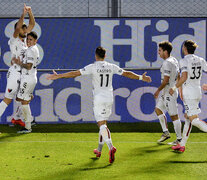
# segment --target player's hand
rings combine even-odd
[[[171,88],[170,87],[169,94],[172,96],[174,94],[174,90]]]
[[[25,2],[24,4],[24,8],[26,12],[27,13],[31,11],[31,7],[30,6],[26,6]]]
[[[23,14],[26,15],[27,13],[27,8],[25,7],[27,7],[25,3],[24,2]]]
[[[14,63],[20,65],[21,63],[19,56],[18,58],[13,57],[12,60],[13,65]]]
[[[57,75],[56,71],[53,70],[53,74],[50,74],[46,75],[46,79],[50,80],[54,80],[58,79],[58,73]]]
[[[206,91],[207,91],[207,84],[203,84],[202,87],[203,90]]]
[[[160,91],[158,89],[154,94],[154,98],[157,99],[159,95]]]
[[[142,74],[143,79],[142,80],[146,82],[151,82],[152,81],[150,76],[146,76],[147,72],[146,72]]]

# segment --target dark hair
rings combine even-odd
[[[185,46],[189,54],[194,54],[195,51],[198,46],[194,41],[190,40],[185,40],[187,41],[184,41],[183,45]]]
[[[14,26],[14,31],[16,29],[18,22],[16,22]],[[26,27],[28,26],[24,23],[23,22],[22,28]]]
[[[164,52],[166,50],[170,56],[170,54],[173,48],[171,43],[167,41],[164,41],[159,43],[159,47],[163,49]]]
[[[95,52],[97,56],[101,57],[99,58],[104,58],[105,56],[106,51],[103,47],[99,46],[100,47],[97,47]]]
[[[31,31],[31,32],[27,34],[27,36],[31,36],[36,40],[38,37],[37,33],[33,31]]]

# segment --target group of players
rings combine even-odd
[[[157,142],[161,143],[170,138],[170,134],[167,127],[166,115],[164,114],[166,110],[172,119],[177,139],[171,143],[173,150],[184,152],[186,143],[190,133],[192,125],[196,126],[203,131],[207,133],[207,124],[203,121],[199,120],[198,115],[200,113],[199,102],[201,98],[201,91],[200,82],[203,70],[207,71],[207,66],[206,61],[202,58],[194,55],[197,46],[196,43],[191,40],[186,40],[183,44],[182,49],[184,56],[184,58],[178,62],[175,58],[170,55],[172,48],[172,44],[167,41],[160,43],[158,52],[160,56],[164,61],[161,70],[162,83],[154,94],[155,99],[159,97],[155,110],[161,125],[163,132],[163,134]],[[2,115],[6,108],[16,96],[16,101],[21,103],[20,104],[17,109],[16,114],[12,122],[24,126],[23,130],[17,131],[20,133],[31,133],[31,128],[32,116],[29,104],[33,97],[32,93],[37,82],[36,72],[37,73],[36,67],[38,63],[39,53],[36,43],[38,38],[36,33],[32,31],[35,24],[34,17],[32,13],[31,7],[24,5],[23,13],[16,25],[14,33],[9,42],[10,47],[12,54],[12,66],[9,68],[7,78],[7,85],[4,99],[0,104],[0,116]],[[99,139],[98,148],[93,150],[96,157],[100,157],[104,143],[106,143],[109,149],[109,162],[114,163],[116,148],[113,146],[110,131],[107,126],[107,120],[111,114],[113,101],[113,95],[112,78],[114,73],[131,79],[141,80],[147,82],[151,82],[151,77],[146,75],[146,72],[141,75],[123,69],[116,65],[109,63],[104,60],[106,56],[106,50],[102,47],[97,47],[95,53],[95,62],[81,69],[61,74],[57,74],[54,70],[52,74],[48,74],[46,79],[53,80],[64,78],[74,78],[83,75],[92,75],[93,95],[93,105],[94,115],[99,128]],[[185,123],[183,131],[183,135],[181,135],[181,122],[178,115],[177,103],[178,93],[178,88],[181,100],[182,98],[185,108]],[[28,13],[30,19],[28,27],[24,24],[24,16]],[[23,123],[19,118],[22,113],[24,121]],[[202,89],[207,90],[207,85],[204,85]],[[162,96],[158,96],[162,90]]]
[[[32,30],[35,25],[35,20],[32,11],[31,7],[24,5],[23,12],[18,22],[15,24],[13,36],[10,39],[8,44],[9,44],[11,52],[11,66],[8,71],[7,76],[7,84],[4,98],[0,104],[0,118],[7,107],[12,101],[15,97],[18,105],[15,115],[11,122],[14,124],[18,124],[24,127],[17,133],[29,133],[32,131],[31,127],[33,120],[30,107],[30,102],[33,98],[33,91],[37,83],[37,69],[36,69],[39,59],[39,51],[36,45],[38,36],[37,36],[36,32],[32,31]],[[29,25],[24,24],[24,18],[27,13],[29,16]]]
[[[158,52],[160,56],[164,61],[160,71],[161,71],[161,76],[162,82],[155,93],[154,96],[156,99],[162,89],[162,94],[158,100],[156,106],[155,111],[157,115],[161,125],[163,132],[162,136],[158,141],[159,144],[170,138],[170,134],[168,130],[165,112],[166,111],[168,112],[173,122],[174,128],[177,138],[174,142],[169,143],[167,144],[173,145],[171,149],[181,152],[185,152],[185,145],[188,139],[193,125],[200,129],[202,131],[207,132],[207,123],[199,119],[198,115],[201,111],[199,107],[199,101],[201,100],[202,96],[200,83],[203,71],[207,71],[207,65],[206,61],[202,58],[193,54],[198,46],[194,41],[190,40],[183,41],[182,50],[184,57],[179,62],[173,57],[170,54],[173,48],[171,43],[166,41],[159,44],[159,48]],[[183,130],[183,134],[181,136],[181,122],[178,115],[177,102],[178,95],[178,91],[185,108],[185,122]],[[207,90],[207,86],[205,83],[203,86],[203,90]]]

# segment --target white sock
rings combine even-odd
[[[180,119],[173,121],[174,128],[177,138],[177,139],[181,139],[182,138],[181,133],[181,123]]]
[[[29,104],[25,105],[22,105],[22,109],[25,121],[25,128],[27,129],[31,129],[31,125],[32,119],[31,110]]]
[[[160,122],[163,132],[168,131],[167,122],[166,116],[163,114],[162,114],[158,116],[158,118]]]
[[[1,101],[0,106],[0,117],[1,117],[8,105],[3,101]]]
[[[201,131],[206,132],[207,132],[207,124],[203,121],[198,118],[196,118],[192,120],[192,125],[193,125],[200,129]]]
[[[13,118],[16,120],[21,119],[23,120],[24,118],[23,117],[22,106],[21,102],[16,101],[17,107]]]
[[[104,142],[107,144],[109,149],[111,149],[113,147],[111,137],[110,132],[106,125],[101,125],[100,128],[100,133],[103,138]]]
[[[99,131],[99,138],[98,151],[101,152],[104,144],[104,141],[102,136]]]
[[[185,146],[186,143],[189,137],[192,127],[192,125],[189,119],[185,119],[185,125],[184,123],[183,133],[182,140],[180,144],[181,146]]]

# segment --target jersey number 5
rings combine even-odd
[[[103,81],[105,78],[104,79],[104,74],[100,74],[101,79],[100,86],[103,87]],[[106,82],[105,87],[108,87],[109,78],[109,74],[106,74]]]
[[[199,67],[192,67],[193,73],[193,77],[190,77],[190,79],[199,79],[201,75],[201,66],[197,66]]]

